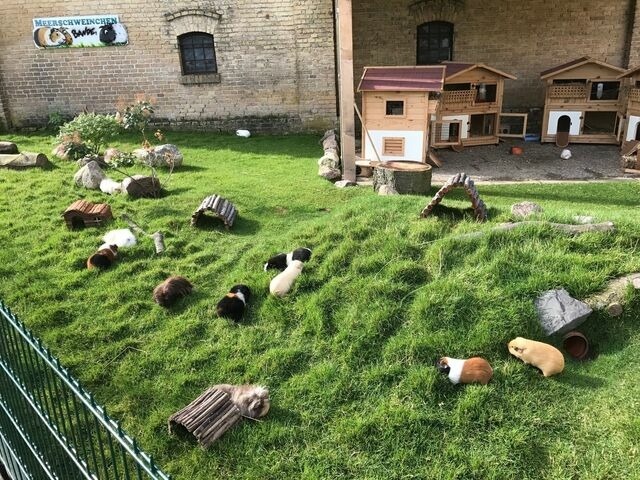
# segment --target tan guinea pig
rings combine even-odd
[[[438,362],[436,366],[441,373],[447,374],[450,381],[455,384],[461,383],[465,384],[472,383],[479,383],[485,385],[492,379],[493,371],[488,361],[480,357],[475,357],[467,359],[456,359],[448,357],[443,357]]]
[[[544,376],[548,377],[562,372],[564,368],[564,358],[562,353],[554,347],[548,344],[527,339],[518,336],[507,345],[510,353],[524,362],[533,366],[541,370]]]
[[[297,277],[301,274],[303,266],[302,262],[298,260],[293,260],[286,268],[286,269],[273,278],[270,283],[270,293],[275,296],[282,297],[290,291]]]

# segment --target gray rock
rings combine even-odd
[[[378,195],[398,195],[398,192],[390,185],[381,185],[378,189]]]
[[[121,184],[121,190],[133,198],[160,198],[162,188],[158,179],[154,177],[142,175],[133,175],[132,177],[128,177],[123,180]]]
[[[82,167],[86,165],[91,162],[96,162],[100,168],[105,168],[109,166],[102,160],[102,158],[97,155],[93,154],[89,154],[77,160],[76,163],[78,167]]]
[[[156,147],[150,150],[142,148],[140,149],[134,150],[133,154],[144,164],[155,168],[160,167],[170,167],[172,161],[174,168],[181,166],[183,161],[183,156],[176,146],[171,144],[164,144]]]
[[[343,188],[356,186],[358,185],[354,182],[347,180],[342,180],[335,182],[335,184],[334,185],[338,188]]]
[[[113,157],[120,155],[122,153],[119,149],[111,147],[107,149],[104,153],[103,159],[105,163],[109,163]]]
[[[83,186],[89,189],[99,189],[101,182],[106,176],[96,161],[91,161],[75,173],[74,177],[74,181],[77,186]]]
[[[15,143],[6,141],[0,141],[0,154],[17,154],[19,153],[17,145]]]
[[[540,213],[544,210],[538,204],[531,202],[526,201],[516,204],[512,205],[511,209],[511,213],[515,216],[525,218],[536,213]]]
[[[318,171],[318,175],[321,176],[326,179],[331,181],[339,179],[342,175],[340,170],[326,166],[321,166]]]
[[[340,159],[336,153],[329,152],[325,152],[325,155],[318,160],[318,165],[321,167],[325,166],[334,169],[338,169],[340,166]]]
[[[65,146],[66,145],[62,143],[58,145],[52,150],[52,155],[61,159],[66,160],[68,159],[68,152]]]
[[[535,304],[541,326],[547,335],[562,334],[574,329],[584,322],[588,316],[592,313],[592,309],[585,303],[571,297],[567,291],[563,289],[551,290],[544,293],[536,299]]]

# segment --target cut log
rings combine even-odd
[[[610,281],[604,290],[584,300],[589,306],[595,310],[605,309],[610,315],[615,316],[620,314],[624,303],[627,290],[630,286],[637,289],[636,285],[640,280],[640,273],[633,273]]]
[[[17,154],[0,154],[0,166],[4,167],[13,168],[46,167],[49,163],[47,156],[41,153],[24,152]]]
[[[241,418],[240,409],[231,401],[231,397],[227,393],[215,388],[209,388],[187,406],[172,415],[168,421],[169,432],[175,434],[186,436],[195,440],[205,449],[219,438]]]
[[[382,185],[387,185],[391,187],[400,194],[428,195],[431,185],[432,170],[430,165],[416,162],[406,161],[390,161],[376,164],[373,173],[373,182],[374,190],[377,192]]]
[[[542,221],[524,221],[522,222],[512,222],[500,224],[488,230],[472,232],[449,238],[457,240],[462,239],[471,239],[480,237],[489,233],[513,230],[522,226],[529,225],[549,226],[565,233],[576,235],[591,232],[603,232],[616,231],[613,222],[606,222],[598,224],[583,224],[579,225],[561,224]]]

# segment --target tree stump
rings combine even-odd
[[[212,387],[208,389],[187,406],[172,415],[168,421],[168,425],[170,433],[191,437],[196,440],[205,449],[219,438],[241,418],[240,409],[231,401],[231,397],[227,393]]]
[[[374,190],[377,192],[382,185],[387,185],[391,187],[400,194],[428,195],[431,187],[431,179],[432,175],[431,166],[426,164],[408,161],[391,161],[374,164],[373,181]]]

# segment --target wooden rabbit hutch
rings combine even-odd
[[[623,130],[624,134],[622,138],[623,142],[640,141],[640,66],[627,71],[618,77],[623,82],[627,82],[628,88],[624,106],[625,118],[623,124]]]
[[[583,57],[552,68],[541,73],[541,79],[546,82],[546,91],[541,142],[554,142],[562,148],[570,143],[588,143],[617,144],[620,140],[624,108],[623,93],[626,80],[619,78],[624,73],[624,69],[587,57]]]
[[[499,144],[499,136],[518,137],[525,138],[527,114],[502,114],[504,79],[516,80],[516,77],[481,63],[442,62],[445,69],[445,79],[432,130],[432,146],[442,146],[451,145],[450,141],[459,139],[458,143],[464,146]]]
[[[64,219],[68,228],[72,230],[86,227],[99,226],[113,218],[111,207],[107,204],[96,204],[83,200],[77,200],[68,207],[63,214]]]
[[[362,151],[362,158],[367,160],[388,161],[402,160],[406,161],[425,162],[428,144],[429,117],[436,112],[438,101],[432,94],[442,92],[444,80],[444,66],[365,67],[358,89],[362,94],[362,120],[363,124]]]

